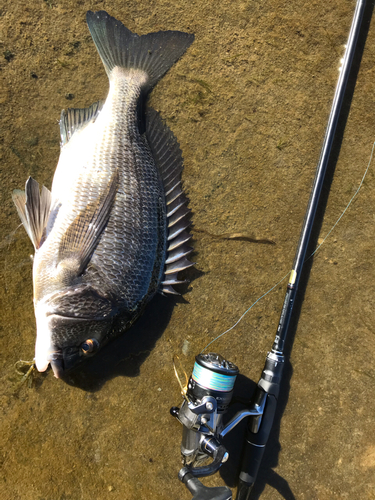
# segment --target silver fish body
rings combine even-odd
[[[137,319],[150,299],[159,291],[173,293],[172,284],[178,283],[177,272],[192,264],[184,258],[192,249],[185,244],[189,239],[186,203],[180,184],[182,160],[178,145],[172,134],[152,109],[144,116],[140,116],[141,102],[149,91],[192,42],[193,36],[178,32],[161,32],[138,37],[104,11],[87,15],[88,25],[109,77],[110,89],[105,103],[96,103],[88,109],[63,112],[60,124],[62,147],[50,195],[44,191],[39,196],[39,187],[33,179],[28,180],[25,193],[18,191],[13,195],[18,211],[36,249],[33,268],[34,303],[37,326],[36,363],[38,370],[44,371],[50,362],[57,377],[104,344],[113,336],[127,328]]]

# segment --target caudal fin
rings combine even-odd
[[[145,88],[146,92],[150,91],[175,62],[181,57],[194,40],[194,35],[177,31],[162,31],[140,36],[130,31],[119,21],[112,17],[104,11],[95,12],[89,11],[86,16],[87,23],[94,42],[107,72],[109,77],[114,67],[118,66],[129,69],[141,69],[147,73],[148,79]]]

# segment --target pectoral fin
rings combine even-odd
[[[88,204],[86,208],[80,213],[69,227],[61,241],[59,252],[60,268],[72,271],[77,275],[81,274],[87,266],[93,253],[108,222],[117,191],[118,183],[118,173],[116,170],[112,175],[111,179],[103,193],[93,202]]]
[[[19,190],[14,190],[12,194],[12,198],[20,218],[35,248],[38,249],[43,242],[45,235],[45,231],[50,211],[51,201],[51,193],[44,185],[42,188],[42,192],[39,191],[39,183],[30,176],[26,183],[25,191]]]

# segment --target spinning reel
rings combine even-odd
[[[183,426],[181,453],[184,467],[179,471],[179,478],[198,499],[226,500],[232,498],[231,492],[228,487],[210,488],[204,487],[198,479],[215,473],[229,458],[229,454],[222,443],[223,438],[245,417],[251,417],[249,424],[248,436],[258,434],[270,389],[274,389],[275,383],[279,381],[284,360],[277,356],[274,360],[275,354],[269,353],[263,373],[250,407],[240,411],[224,426],[223,417],[231,403],[235,381],[239,371],[236,365],[224,359],[221,355],[214,353],[197,355],[193,371],[188,383],[185,398],[180,408],[174,406],[171,410],[171,414],[177,418]],[[250,437],[253,442],[245,444],[244,470],[246,485],[252,484],[258,468],[252,473],[252,468],[248,462],[253,460],[254,451],[263,455],[265,443],[259,443]],[[213,458],[210,464],[202,465],[208,458]],[[246,451],[250,444],[251,458]]]

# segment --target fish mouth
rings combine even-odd
[[[64,368],[63,364],[62,353],[53,353],[55,354],[51,355],[50,362],[51,367],[56,378],[62,378],[62,377],[64,373]]]
[[[67,321],[71,324],[75,324],[88,321],[84,318],[78,317],[71,317],[68,315],[63,315],[53,312],[48,311],[47,307],[39,308],[36,314],[37,326],[37,336],[35,348],[35,359],[36,367],[39,372],[45,372],[50,364],[56,378],[63,378],[64,374],[72,368],[79,360],[79,346],[63,347],[57,346],[53,339],[53,334],[54,328],[53,323],[55,320],[64,322]]]
[[[36,367],[39,372],[45,372],[50,364],[56,378],[63,378],[80,364],[84,359],[88,358],[97,351],[100,342],[95,338],[99,336],[98,329],[95,319],[58,314],[56,311],[51,312],[45,307],[36,309],[37,335],[35,347],[35,359]],[[108,326],[108,322],[103,322],[102,330]],[[91,340],[92,345],[86,345]],[[96,325],[96,330],[91,327]],[[94,340],[90,339],[90,333]]]
[[[80,357],[79,352],[70,348],[69,351],[71,352],[64,352],[64,350],[60,350],[52,353],[48,356],[47,361],[50,365],[54,374],[57,379],[61,379],[76,366],[77,362],[80,361]],[[48,367],[48,363],[46,367]]]
[[[50,353],[45,359],[41,359],[35,358],[36,366],[39,372],[44,372],[48,369],[48,364],[50,364],[54,374],[55,378],[62,378],[64,371],[63,353],[59,350]]]
[[[70,352],[65,352],[62,350],[58,350],[60,351],[53,352],[48,356],[46,364],[38,371],[45,371],[50,363],[54,376],[58,379],[62,379],[69,372],[75,367],[80,358],[78,351]],[[73,351],[70,348],[69,351]]]

